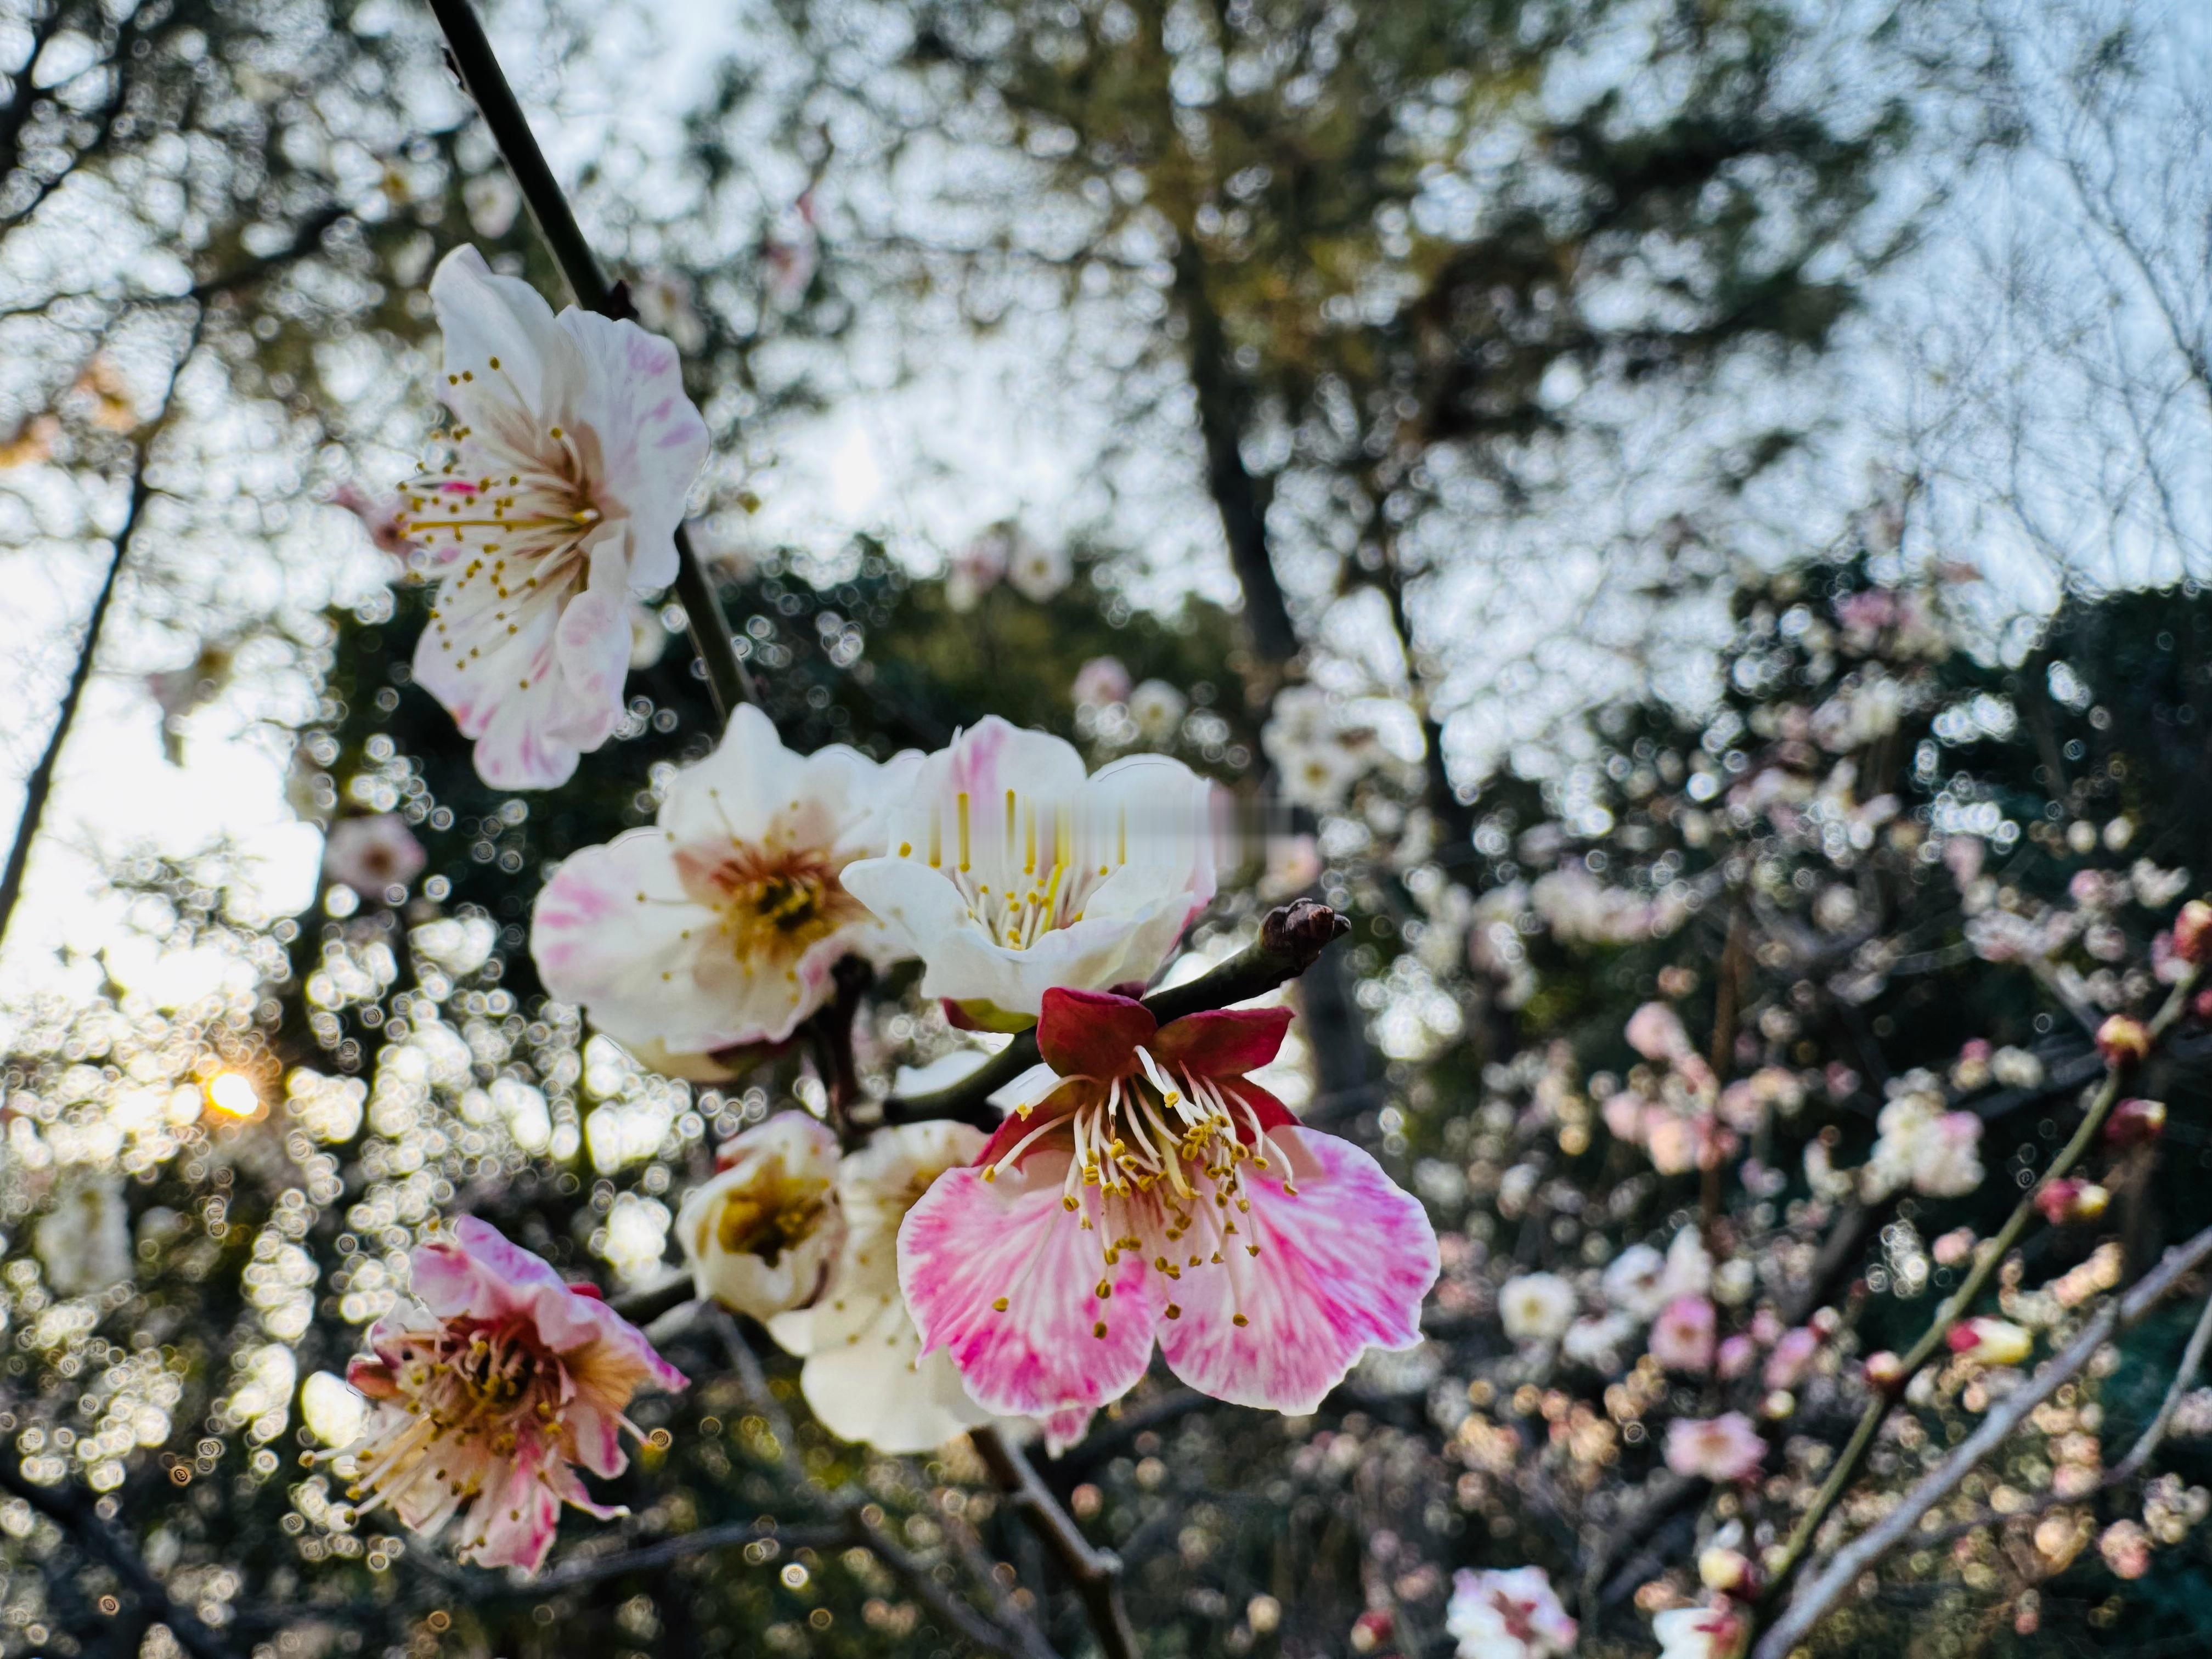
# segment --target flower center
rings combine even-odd
[[[720,928],[737,960],[793,962],[811,947],[866,912],[843,889],[836,866],[823,848],[786,848],[732,839],[725,849],[679,851],[675,860],[688,896],[716,912]]]
[[[406,1418],[391,1432],[356,1453],[357,1478],[351,1496],[374,1495],[356,1513],[364,1515],[380,1504],[421,1497],[427,1483],[457,1501],[482,1489],[487,1462],[513,1457],[524,1432],[552,1432],[562,1389],[560,1361],[539,1347],[520,1326],[456,1322],[447,1326],[407,1333],[400,1340],[404,1356],[392,1378],[402,1395]]]
[[[815,1181],[788,1182],[769,1176],[748,1192],[733,1192],[724,1198],[714,1220],[714,1236],[719,1247],[728,1254],[754,1255],[773,1268],[785,1251],[803,1243],[815,1231],[827,1212],[828,1182]]]
[[[1071,802],[1038,800],[1011,787],[1004,791],[1003,814],[988,814],[963,790],[956,795],[949,824],[941,805],[933,807],[926,852],[928,866],[951,878],[964,900],[969,915],[995,943],[1013,950],[1028,950],[1041,936],[1082,920],[1084,905],[1098,884],[1129,860],[1126,809],[1118,817],[1111,837],[1080,825]],[[911,857],[915,850],[909,842],[898,847],[899,857]]]

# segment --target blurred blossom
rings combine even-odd
[[[1669,1005],[1651,1001],[1638,1007],[1627,1023],[1625,1034],[1631,1046],[1644,1058],[1656,1061],[1674,1061],[1693,1052],[1680,1018]]]
[[[662,626],[658,608],[638,601],[631,605],[629,614],[630,644],[629,664],[632,672],[653,667],[664,654],[668,641],[667,630]]]
[[[1770,1390],[1794,1390],[1801,1386],[1819,1352],[1820,1339],[1813,1329],[1799,1326],[1784,1333],[1770,1352],[1762,1376],[1763,1385]]]
[[[1368,1347],[1407,1348],[1420,1341],[1419,1308],[1439,1268],[1436,1240],[1422,1207],[1352,1143],[1304,1127],[1248,1074],[1273,1059],[1291,1017],[1286,1008],[1205,1012],[1159,1026],[1142,1004],[1125,997],[1055,988],[1047,993],[1036,1037],[1044,1064],[973,1166],[945,1174],[912,1209],[899,1235],[899,1281],[927,1352],[947,1350],[977,1402],[1003,1414],[1041,1417],[1110,1402],[1146,1373],[1156,1338],[1170,1371],[1213,1397],[1292,1413],[1311,1412]]]
[[[803,1111],[787,1110],[743,1133],[721,1150],[721,1171],[687,1195],[676,1218],[676,1232],[700,1296],[758,1320],[806,1305],[818,1296],[843,1239],[844,1225],[835,1188],[838,1164],[837,1136],[825,1125]]]
[[[477,234],[492,241],[505,236],[516,220],[521,205],[519,190],[503,167],[471,177],[463,186],[463,202],[471,226]]]
[[[1073,561],[1064,547],[1045,544],[1017,529],[1011,532],[1006,562],[1006,580],[1031,603],[1044,604],[1066,589],[1073,574]]]
[[[1732,1381],[1747,1375],[1758,1358],[1758,1344],[1749,1334],[1739,1333],[1723,1340],[1717,1346],[1715,1363],[1716,1372],[1723,1380]]]
[[[1256,889],[1258,896],[1265,902],[1282,903],[1309,890],[1320,878],[1324,867],[1315,837],[1310,835],[1271,836],[1267,842],[1267,861]]]
[[[1674,1474],[1726,1483],[1747,1479],[1757,1471],[1764,1456],[1765,1443],[1749,1418],[1738,1412],[1730,1412],[1711,1419],[1676,1419],[1668,1424],[1664,1447],[1664,1462]]]
[[[370,902],[384,902],[389,889],[410,884],[428,862],[426,852],[398,813],[380,814],[340,818],[329,830],[322,864],[325,880],[343,884]]]
[[[1560,1276],[1548,1273],[1537,1273],[1510,1278],[1499,1289],[1498,1298],[1498,1316],[1506,1335],[1516,1342],[1550,1342],[1561,1338],[1576,1312],[1577,1298],[1571,1285]]]
[[[1712,1365],[1716,1335],[1717,1313],[1711,1303],[1700,1297],[1680,1297],[1665,1305],[1652,1328],[1648,1344],[1651,1357],[1665,1370],[1688,1372],[1704,1372]]]
[[[951,746],[926,758],[890,814],[888,854],[845,866],[842,883],[925,967],[921,994],[959,1003],[966,1019],[990,1029],[1021,1029],[1032,1022],[1051,988],[1091,989],[1151,980],[1192,918],[1215,894],[1211,787],[1173,758],[1143,754],[1111,763],[1091,777],[1073,745],[1042,732],[1023,731],[993,715],[957,736]]]
[[[1566,1329],[1559,1342],[1562,1357],[1571,1362],[1607,1372],[1619,1369],[1622,1351],[1636,1334],[1637,1323],[1618,1311],[1602,1316],[1576,1319]]]
[[[1900,1091],[1882,1109],[1877,1120],[1878,1138],[1869,1159],[1859,1175],[1862,1198],[1876,1202],[1904,1187],[1929,1197],[1957,1197],[1976,1191],[1985,1176],[1978,1154],[1983,1124],[1974,1113],[1944,1111],[1942,1097],[1925,1073],[1913,1073],[1892,1085]]]
[[[1141,736],[1148,742],[1158,744],[1170,740],[1178,731],[1188,707],[1186,696],[1174,686],[1160,679],[1149,679],[1137,685],[1127,696],[1128,711]]]
[[[691,283],[682,273],[659,268],[631,280],[627,287],[641,325],[649,331],[665,337],[685,356],[694,356],[704,349],[708,337],[707,325],[695,305]]]
[[[1006,575],[1013,530],[1002,524],[977,535],[953,556],[945,581],[946,602],[956,613],[966,613]]]
[[[2151,1538],[2142,1526],[2131,1520],[2120,1520],[2107,1527],[2099,1537],[2098,1547],[2108,1569],[2124,1581],[2141,1578],[2149,1571],[2152,1555]]]
[[[906,1214],[941,1174],[971,1163],[984,1145],[981,1132],[959,1123],[933,1121],[884,1128],[837,1164],[834,1188],[845,1231],[822,1294],[813,1305],[776,1315],[769,1321],[769,1332],[787,1352],[804,1358],[799,1386],[810,1408],[832,1434],[888,1454],[921,1454],[992,1419],[970,1400],[951,1359],[941,1349],[925,1357],[898,1286],[897,1238]]]
[[[33,1243],[49,1288],[59,1297],[93,1295],[131,1279],[134,1261],[128,1208],[120,1176],[112,1172],[76,1171],[63,1180],[52,1209],[39,1218],[33,1230]]]
[[[1505,1571],[1458,1571],[1445,1614],[1446,1632],[1455,1640],[1457,1659],[1564,1659],[1573,1652],[1577,1635],[1577,1623],[1567,1615],[1542,1568],[1528,1566]]]
[[[1672,1609],[1653,1615],[1653,1634],[1662,1645],[1658,1659],[1735,1659],[1749,1632],[1744,1618],[1724,1607],[1698,1607]]]
[[[648,1054],[699,1056],[753,1043],[782,1042],[835,994],[834,968],[849,954],[885,968],[907,954],[901,941],[848,890],[843,879],[856,862],[883,852],[888,803],[912,778],[920,759],[910,753],[882,765],[844,744],[829,744],[804,757],[784,748],[767,715],[748,704],[735,710],[722,741],[708,758],[677,772],[666,786],[653,828],[635,830],[567,859],[536,897],[530,948],[549,991],[585,1007],[601,1030]]]
[[[793,311],[805,299],[820,267],[821,246],[811,185],[801,192],[780,216],[764,240],[762,250],[764,293],[770,308],[781,312]]]
[[[673,535],[708,445],[704,423],[684,392],[676,350],[636,325],[568,308],[558,317],[527,283],[494,275],[474,247],[463,246],[442,259],[429,289],[445,339],[446,387],[455,425],[408,488],[411,535],[425,543],[443,575],[413,664],[416,680],[448,708],[463,735],[475,741],[477,772],[493,787],[545,789],[567,781],[580,753],[599,749],[621,720],[631,644],[629,592],[665,588],[678,574]]]
[[[1962,1321],[1947,1332],[1946,1341],[1952,1353],[1960,1358],[1990,1366],[2017,1365],[2033,1352],[2035,1340],[2031,1333],[2019,1325],[1995,1318],[1978,1317]]]
[[[1370,769],[1376,756],[1373,731],[1348,723],[1329,694],[1315,686],[1294,685],[1277,694],[1261,733],[1261,746],[1275,769],[1278,788],[1285,799],[1321,813],[1336,810],[1352,785]]]
[[[356,1518],[387,1504],[405,1526],[428,1535],[460,1517],[455,1554],[484,1567],[514,1566],[535,1573],[551,1547],[563,1503],[603,1518],[627,1512],[593,1502],[574,1471],[578,1465],[605,1478],[620,1474],[629,1463],[620,1439],[631,1396],[642,1386],[681,1389],[686,1380],[656,1353],[642,1334],[590,1291],[566,1285],[547,1264],[472,1216],[460,1218],[452,1238],[419,1245],[412,1255],[413,1291],[421,1305],[388,1313],[370,1332],[371,1355],[352,1360],[347,1379],[374,1404],[362,1437],[349,1449],[357,1473],[355,1493],[371,1493]]]
[[[1129,672],[1117,657],[1103,656],[1087,659],[1078,671],[1071,688],[1072,697],[1078,707],[1103,707],[1127,701],[1133,690]]]

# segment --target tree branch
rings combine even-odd
[[[972,1430],[969,1438],[1001,1491],[1008,1496],[1018,1515],[1051,1553],[1079,1592],[1105,1659],[1138,1659],[1139,1647],[1121,1595],[1121,1563],[1111,1552],[1094,1548],[1048,1489],[1025,1456],[994,1428]]]
[[[2065,1351],[2045,1365],[2031,1381],[2005,1397],[1947,1460],[1927,1475],[1884,1520],[1836,1553],[1824,1571],[1802,1590],[1759,1643],[1753,1659],[1784,1659],[1867,1571],[1912,1533],[1921,1518],[1959,1486],[1984,1456],[1994,1451],[2032,1410],[2083,1369],[2114,1333],[2137,1322],[2212,1254],[2212,1227],[2168,1252],[2160,1266],[2123,1297],[2108,1304]],[[2201,1360],[2203,1343],[2192,1339],[2193,1357]],[[2200,1322],[2198,1340],[2207,1328]]]
[[[582,307],[618,318],[635,314],[621,285],[609,285],[534,137],[469,0],[429,0],[430,7],[446,34],[454,67],[489,130],[541,233]],[[738,704],[757,701],[748,672],[735,652],[726,617],[682,526],[674,532],[679,568],[675,590],[685,612],[692,642],[706,669],[708,687],[718,716],[725,724]]]

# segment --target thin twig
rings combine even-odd
[[[469,0],[429,0],[430,8],[446,34],[454,67],[478,109],[553,256],[583,308],[613,316],[632,315],[625,294],[607,282],[531,131]],[[675,591],[684,610],[694,647],[706,668],[708,690],[723,723],[740,703],[757,702],[749,674],[736,653],[726,617],[682,526],[674,532],[679,568]]]
[[[1262,921],[1259,937],[1250,945],[1194,980],[1155,991],[1143,999],[1144,1005],[1163,1025],[1190,1013],[1222,1008],[1264,994],[1310,969],[1327,945],[1349,931],[1349,921],[1326,905],[1302,899],[1269,912]],[[1036,1036],[1033,1030],[1024,1032],[959,1083],[928,1094],[884,1102],[883,1121],[890,1124],[950,1118],[990,1128],[999,1118],[988,1104],[988,1097],[1039,1062]]]
[[[1784,1659],[1868,1570],[1910,1535],[1923,1516],[1958,1486],[1984,1457],[1995,1450],[2033,1409],[2081,1370],[2117,1331],[2137,1322],[2212,1254],[2212,1227],[2166,1253],[2160,1265],[2124,1297],[2108,1304],[2067,1349],[1991,1409],[1975,1431],[1876,1525],[1837,1553],[1820,1575],[1802,1589],[1759,1643],[1753,1659]],[[2192,1341],[2200,1359],[2202,1346]]]
[[[1111,1552],[1094,1548],[1048,1489],[1025,1456],[994,1427],[972,1431],[969,1438],[999,1486],[1009,1497],[1018,1514],[1052,1553],[1079,1592],[1105,1659],[1138,1659],[1139,1648],[1121,1595],[1121,1563]]]
[[[1785,1545],[1761,1601],[1771,1606],[1805,1558],[1823,1521],[1855,1477],[1894,1400],[1942,1346],[1950,1329],[1972,1305],[2036,1212],[2035,1192],[2025,1194],[2001,1231],[1978,1250],[1972,1267],[1954,1292],[1944,1302],[1924,1334],[1903,1357],[1894,1384],[1871,1400],[1835,1464]],[[2045,1182],[2063,1177],[2085,1154],[2116,1100],[2128,1062],[2111,1062],[2073,1137],[2055,1158],[2043,1177]],[[2182,1017],[2196,978],[2190,969],[2175,985],[2148,1029],[2152,1047]]]

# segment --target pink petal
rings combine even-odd
[[[1210,1078],[1239,1077],[1274,1060],[1292,1017],[1291,1009],[1279,1006],[1256,1009],[1228,1009],[1203,1012],[1182,1017],[1162,1029],[1147,1046],[1163,1065]]]
[[[1063,1208],[1061,1192],[1068,1160],[1065,1153],[1040,1153],[989,1182],[974,1167],[949,1171],[908,1211],[899,1233],[898,1265],[901,1288],[922,1339],[922,1351],[947,1350],[976,1404],[1000,1414],[1046,1417],[1071,1407],[1096,1407],[1126,1392],[1144,1375],[1162,1300],[1140,1253],[1126,1251],[1110,1267],[1103,1261],[1105,1238]],[[1094,1295],[1103,1279],[1111,1294]]]
[[[1083,1074],[1103,1079],[1119,1077],[1135,1068],[1134,1048],[1154,1036],[1158,1023],[1141,1003],[1110,993],[1057,988],[1044,991],[1036,1032],[1039,1052],[1047,1063],[1064,1076]]]
[[[1395,1186],[1365,1152],[1334,1136],[1296,1128],[1274,1132],[1273,1139],[1291,1155],[1292,1194],[1285,1194],[1279,1164],[1265,1171],[1241,1166],[1249,1211],[1237,1217],[1238,1234],[1224,1241],[1222,1263],[1186,1270],[1172,1292],[1182,1315],[1161,1326],[1163,1349],[1170,1367],[1187,1383],[1219,1399],[1297,1413],[1313,1411],[1368,1346],[1401,1350],[1419,1342],[1420,1303],[1438,1274],[1438,1254],[1433,1231],[1419,1203]]]
[[[469,1533],[462,1542],[468,1557],[484,1567],[518,1566],[533,1574],[542,1567],[557,1530],[561,1499],[550,1477],[552,1470],[562,1467],[544,1449],[527,1443],[513,1461],[495,1466],[494,1478],[477,1498],[469,1516]]]

